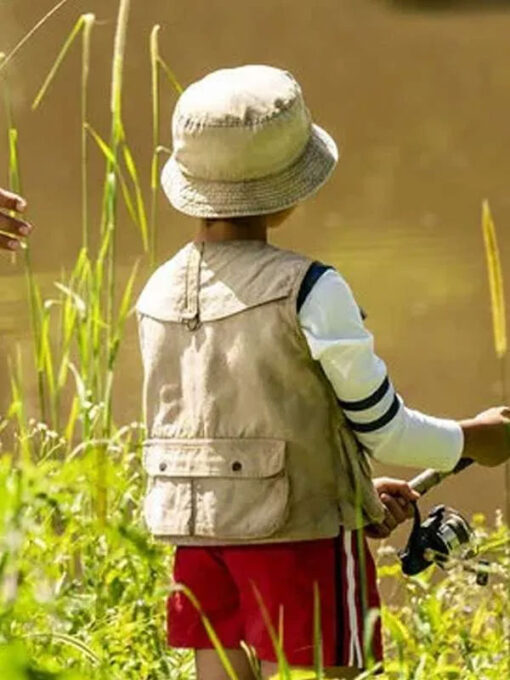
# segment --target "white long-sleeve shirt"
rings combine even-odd
[[[348,285],[338,272],[329,268],[318,279],[306,297],[299,311],[299,318],[313,358],[319,361],[337,396],[340,404],[361,444],[379,461],[390,464],[420,467],[429,467],[444,471],[452,470],[460,458],[464,443],[462,430],[456,421],[429,416],[406,407],[395,391],[388,376],[385,363],[375,354],[373,335],[365,328],[359,308]]]

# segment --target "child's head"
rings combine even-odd
[[[337,162],[338,152],[334,141],[326,132],[312,122],[299,85],[289,73],[269,66],[251,65],[216,71],[189,86],[180,97],[173,115],[173,154],[162,172],[162,185],[172,205],[185,214],[208,219],[223,219],[262,215],[274,215],[276,222],[291,208],[314,193],[327,181]]]

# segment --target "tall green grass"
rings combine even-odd
[[[114,389],[119,352],[133,303],[138,267],[136,262],[122,285],[118,275],[119,204],[122,200],[140,236],[140,262],[150,264],[156,260],[157,232],[157,201],[160,149],[160,91],[163,79],[177,94],[183,89],[161,54],[158,25],[151,32],[147,57],[152,73],[152,160],[147,192],[125,132],[122,97],[130,11],[130,0],[120,0],[112,56],[112,79],[109,103],[110,125],[107,133],[99,131],[89,119],[89,88],[93,80],[91,50],[96,20],[90,12],[79,16],[34,99],[34,110],[49,103],[51,88],[68,54],[81,42],[81,75],[76,94],[82,100],[79,143],[81,158],[81,245],[72,268],[55,282],[53,294],[44,293],[33,269],[29,246],[22,254],[31,319],[33,367],[26,366],[16,350],[10,360],[11,405],[0,426],[5,444],[0,460],[0,638],[0,679],[5,680],[41,680],[58,679],[187,680],[194,677],[191,653],[167,650],[164,639],[164,600],[170,590],[171,550],[150,541],[138,514],[145,485],[139,458],[145,428],[139,423],[116,423],[114,416]],[[471,583],[472,577],[457,569],[438,582],[428,574],[417,579],[402,580],[395,554],[386,555],[380,571],[383,581],[392,583],[399,605],[390,603],[383,611],[387,634],[386,679],[508,678],[502,628],[509,597],[502,576],[508,568],[508,532],[502,524],[492,534],[479,527],[481,544],[495,555],[494,581],[488,590],[480,590]],[[292,675],[281,648],[282,630],[274,630],[260,597],[260,605],[275,644],[281,678],[324,677],[320,640],[320,600],[316,595],[314,613],[315,670]],[[100,215],[90,211],[88,163],[91,153],[99,153],[105,161]],[[9,174],[12,189],[21,191],[23,159],[18,158],[18,130],[8,104]],[[204,615],[204,621],[230,679],[237,680],[220,643]],[[4,60],[2,70],[32,36],[65,2],[60,2]],[[28,407],[27,374],[36,376],[37,409],[32,412]],[[362,677],[374,677],[378,668],[372,667]],[[198,610],[201,605],[188,593]],[[256,674],[257,662],[250,656]]]

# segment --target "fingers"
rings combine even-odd
[[[385,521],[389,520],[392,524],[391,528],[395,528],[399,524],[405,522],[408,517],[406,510],[406,506],[402,506],[396,499],[389,495],[383,493],[380,498],[386,509],[388,516]]]
[[[2,212],[0,212],[0,248],[8,250],[15,251],[21,247],[19,239],[26,237],[30,234],[33,228],[32,225],[24,220],[9,215]],[[5,192],[0,190],[0,198],[3,194],[5,198]]]
[[[0,233],[0,249],[15,252],[21,248],[21,244],[19,240],[14,238],[10,238]]]
[[[479,413],[475,416],[474,420],[489,423],[499,422],[502,420],[506,421],[510,420],[510,407],[506,405],[501,405],[496,407],[492,407]]]
[[[395,497],[395,499],[402,509],[407,519],[413,518],[414,514],[413,503],[415,503],[418,498],[414,497],[410,500],[408,500],[402,497]],[[419,493],[418,496],[419,498]]]
[[[407,502],[416,501],[421,495],[411,487],[407,481],[385,477],[374,479],[374,485],[379,493],[380,494],[385,493],[403,500],[405,505]]]
[[[385,514],[384,519],[381,524],[372,524],[365,528],[366,533],[368,537],[376,539],[387,538],[394,530],[398,525],[413,517],[414,513],[412,503],[419,497],[418,493],[411,489],[407,483],[400,480],[395,480],[387,478],[373,480],[385,509]]]
[[[23,212],[26,208],[27,204],[25,199],[11,192],[7,191],[3,189],[0,189],[0,208],[11,210],[18,212]]]
[[[405,521],[412,516],[412,507],[409,505],[404,509],[393,499],[387,495],[386,499],[381,498],[385,506],[385,516],[383,522],[379,524],[373,524],[365,527],[365,531],[368,537],[376,539],[381,539],[389,537],[397,526]],[[408,513],[410,509],[411,514]]]
[[[365,533],[369,538],[376,539],[381,539],[386,538],[390,535],[391,531],[383,524],[375,525],[377,524],[373,524],[365,527]]]

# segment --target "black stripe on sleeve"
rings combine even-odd
[[[327,270],[332,269],[332,267],[321,263],[315,260],[310,266],[305,275],[302,281],[297,299],[297,312],[299,313],[308,295],[317,281]]]
[[[339,405],[345,410],[352,411],[361,411],[375,406],[386,394],[390,388],[390,384],[388,376],[386,376],[382,383],[371,395],[364,399],[356,401],[348,401],[338,400]]]
[[[400,406],[400,400],[396,394],[393,401],[387,412],[379,418],[373,421],[365,423],[360,423],[354,422],[348,418],[346,418],[352,430],[356,432],[365,433],[372,432],[381,428],[388,424],[398,413]]]

